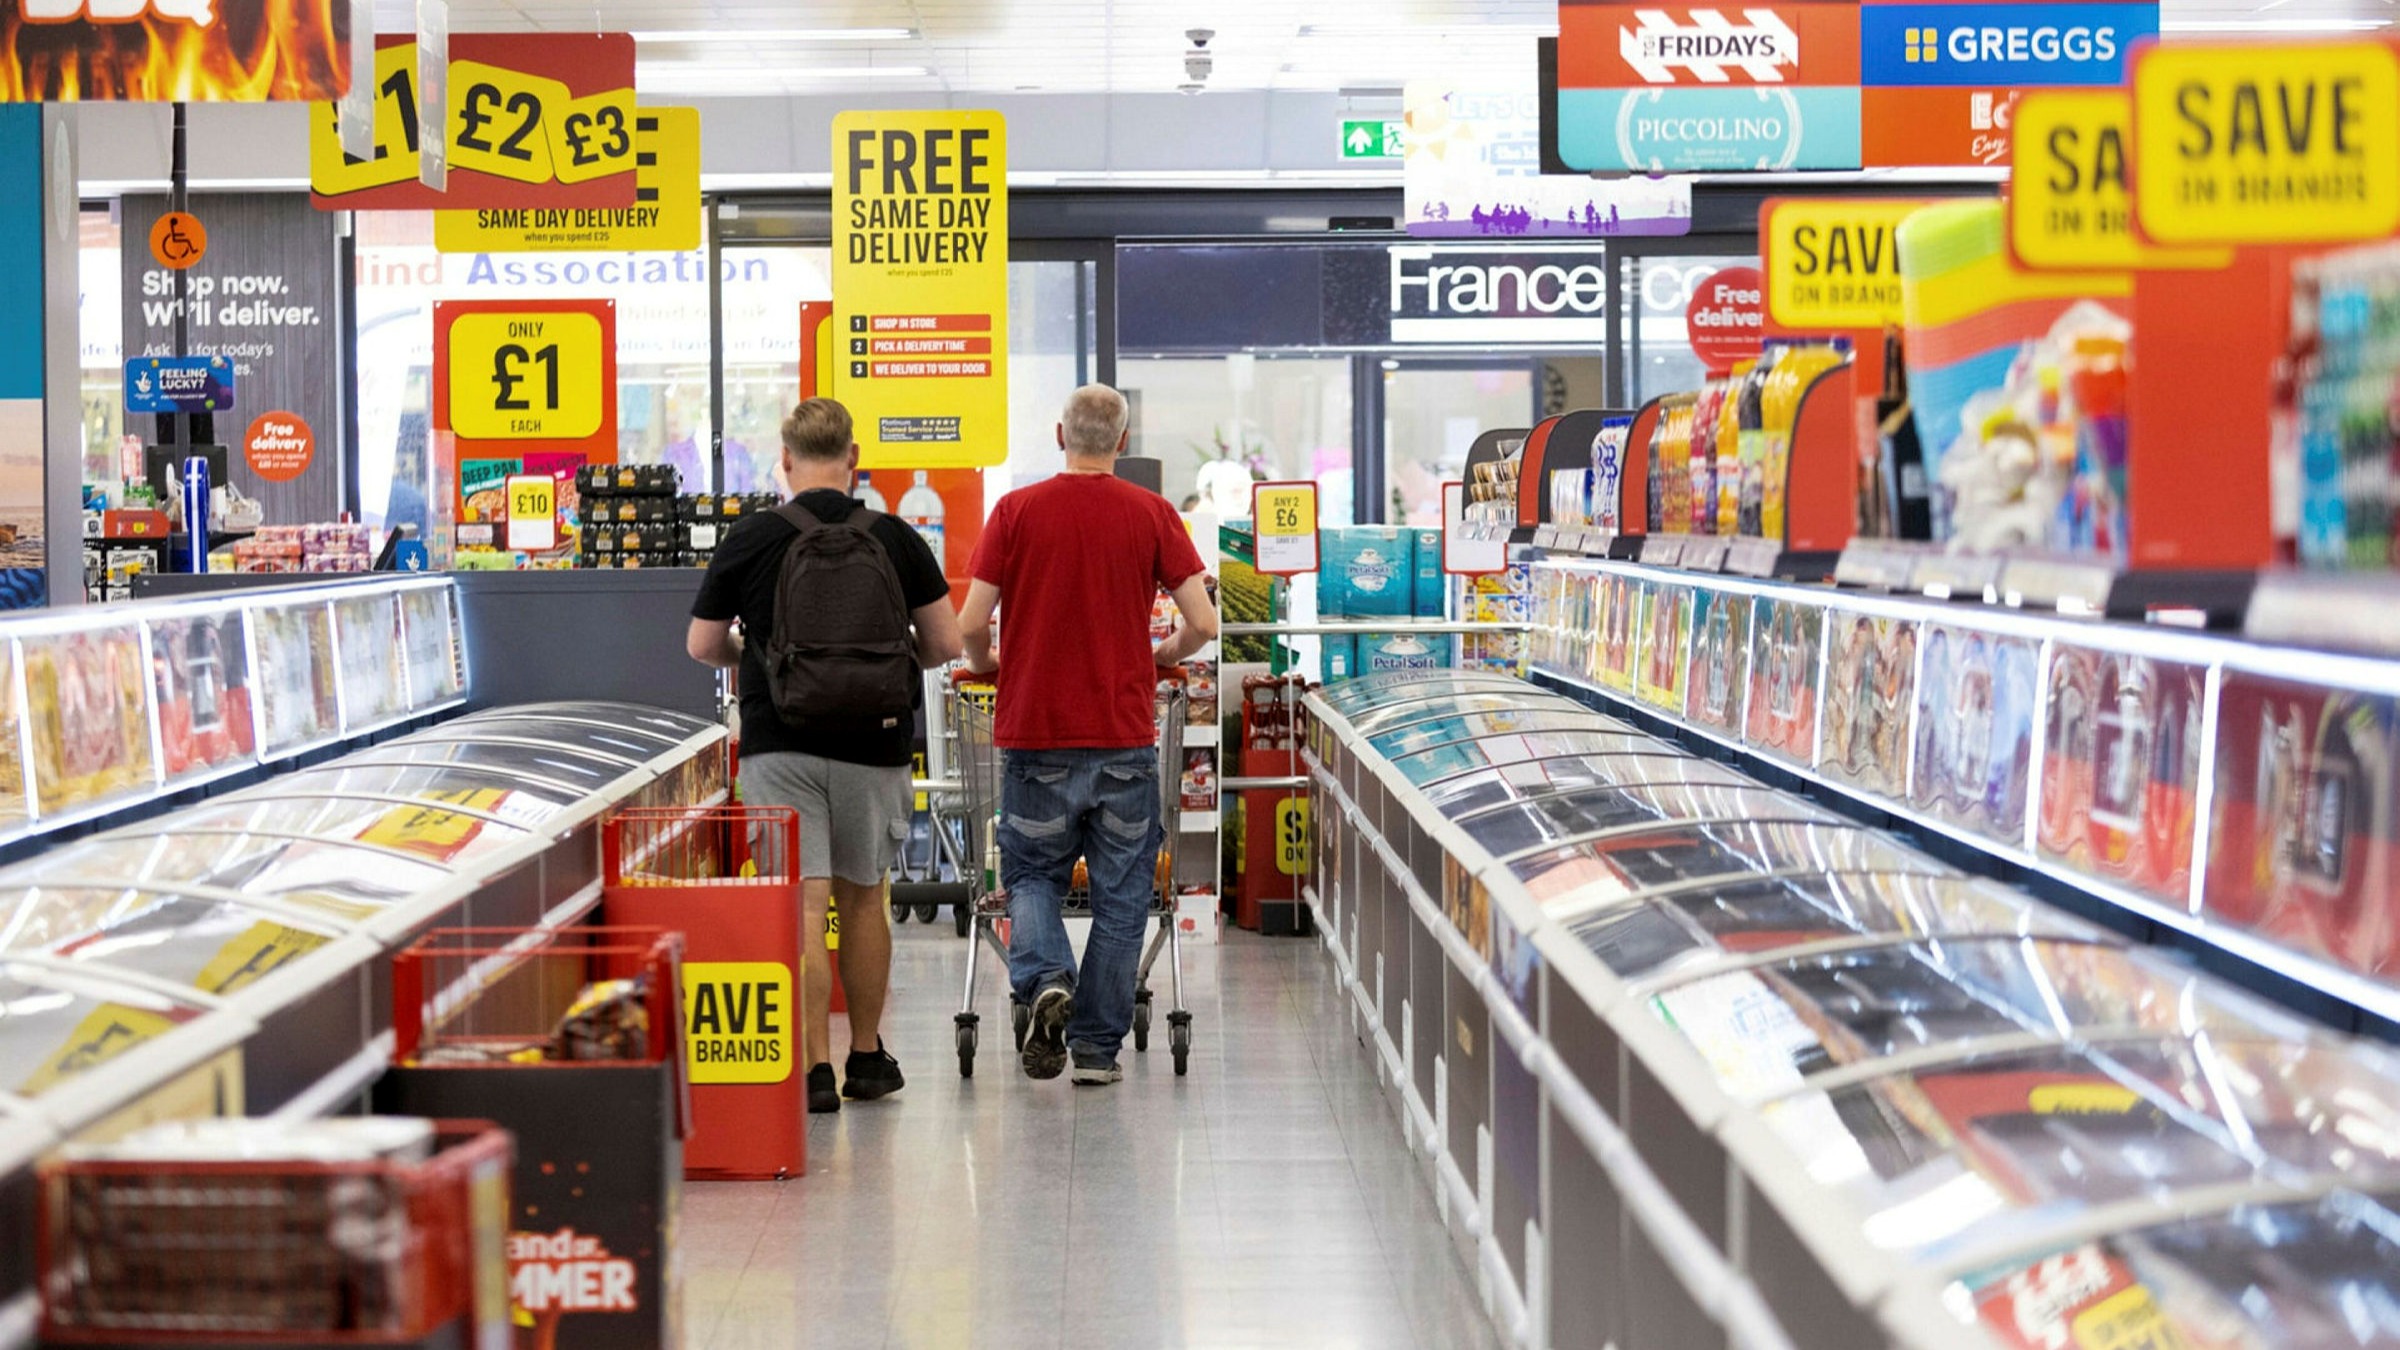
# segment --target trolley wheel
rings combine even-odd
[[[1150,990],[1137,990],[1137,1000],[1133,1018],[1133,1033],[1136,1052],[1147,1052],[1152,1018]]]
[[[1029,1024],[1030,1010],[1023,1004],[1012,1001],[1011,1007],[1015,1046],[1020,1052],[1023,1048]]]
[[[962,1078],[972,1078],[978,1041],[977,1015],[969,1013],[957,1014],[954,1034],[959,1063],[959,1071]]]
[[[939,906],[938,902],[928,901],[914,905],[917,921],[929,925],[935,922],[937,917]]]
[[[953,904],[953,917],[956,934],[963,938],[969,935],[973,926],[973,904],[969,901],[960,901]]]
[[[910,907],[906,902],[898,901],[891,901],[890,906],[892,921],[897,924],[907,922],[910,912]]]
[[[1174,1071],[1177,1076],[1186,1076],[1191,1040],[1191,1031],[1188,1021],[1172,1023],[1169,1029],[1171,1054],[1173,1058]]]

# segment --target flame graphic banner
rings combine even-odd
[[[192,0],[152,0],[147,4],[85,4],[72,0],[0,0],[0,102],[138,101],[246,102],[338,99],[348,84],[351,5],[345,0],[235,0],[212,5]],[[112,17],[125,9],[135,11],[129,19]]]

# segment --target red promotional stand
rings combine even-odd
[[[784,807],[630,808],[609,819],[604,836],[604,905],[608,923],[657,926],[685,933],[684,994],[685,1044],[695,1123],[685,1151],[685,1175],[698,1179],[763,1179],[805,1173],[804,1072],[799,1064],[803,969],[800,953],[799,821],[796,811]]]

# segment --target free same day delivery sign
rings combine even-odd
[[[875,111],[841,113],[833,121],[833,393],[851,409],[865,467],[975,468],[1004,463],[1007,451],[1007,208],[1005,128],[1001,114],[990,111]]]
[[[1845,2],[1666,8],[1591,0],[1562,0],[1556,102],[1559,158],[1571,169],[1590,171],[1832,170],[1908,166],[1993,166],[2007,162],[2014,104],[2028,90],[2120,85],[2134,45],[2158,33],[2157,5],[2103,0],[2015,3]]]

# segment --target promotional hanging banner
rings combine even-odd
[[[2400,52],[2380,41],[2152,47],[2138,56],[2133,81],[2132,187],[2137,231],[2160,245],[2258,245],[2330,243],[2386,238],[2400,230]]]
[[[2103,0],[1964,2],[1868,2],[1858,7],[1862,72],[1863,163],[1866,167],[1997,166],[2007,162],[2012,122],[2022,97],[2037,89],[2114,87],[2122,83],[2132,50],[2159,33],[2158,5]]]
[[[1412,80],[1404,88],[1405,145],[1404,176],[1405,229],[1412,237],[1437,238],[1666,236],[1690,230],[1692,185],[1690,178],[1635,176],[1613,179],[1542,173],[1540,150],[1542,100],[1534,82],[1471,87],[1449,80]]]
[[[1288,576],[1317,572],[1319,565],[1317,485],[1313,482],[1256,483],[1253,487],[1252,514],[1256,535],[1255,570],[1263,575]]]
[[[1762,245],[1768,322],[1777,328],[1809,333],[1836,333],[1855,330],[1877,331],[1902,323],[1902,292],[1896,235],[1900,221],[1926,203],[1918,200],[1818,198],[1769,200],[1762,208]]]
[[[1008,227],[1005,124],[997,111],[888,111],[838,113],[833,123],[833,254],[835,393],[851,410],[864,467],[967,468],[998,465],[1007,458]]]
[[[0,0],[0,102],[146,101],[151,102],[241,102],[330,100],[340,97],[350,84],[353,7],[349,0],[288,0],[272,5],[221,0]]]
[[[2224,250],[2156,248],[2142,243],[2133,230],[2129,175],[2132,96],[2124,89],[2041,90],[2026,95],[2015,107],[2010,179],[2006,188],[2008,241],[2017,265],[2036,270],[2121,271],[2138,268],[2191,269],[2223,267],[2231,258]]]
[[[211,413],[230,410],[234,406],[235,366],[230,358],[222,356],[168,356],[128,358],[124,368],[123,411],[129,414]]]
[[[701,248],[700,115],[698,109],[642,106],[634,111],[629,133],[635,161],[635,204],[620,208],[505,208],[435,211],[435,239],[438,250],[451,253],[546,252],[686,251]]]
[[[1712,374],[1727,374],[1740,361],[1759,357],[1764,338],[1763,281],[1757,268],[1733,267],[1719,270],[1695,283],[1685,310],[1688,341],[1694,353]]]
[[[547,209],[623,209],[637,204],[633,43],[625,33],[452,34],[442,128],[420,123],[420,48],[413,37],[380,38],[375,61],[374,154],[362,159],[342,149],[337,103],[324,102],[311,109],[310,162],[313,201],[324,210]],[[422,133],[440,134],[447,169],[446,190],[434,191],[419,181]]]
[[[438,301],[434,307],[433,430],[455,433],[458,461],[489,459],[529,460],[545,452],[576,454],[593,463],[614,463],[617,443],[616,316],[614,301]]]

